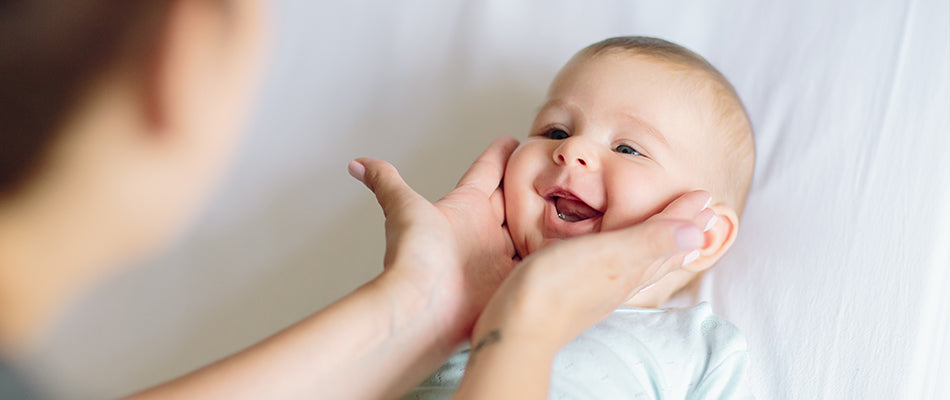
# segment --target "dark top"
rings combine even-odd
[[[41,398],[19,374],[7,364],[0,360],[0,399],[6,400],[37,399]]]

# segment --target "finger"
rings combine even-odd
[[[707,232],[714,226],[717,221],[717,217],[715,211],[709,208],[704,208],[699,214],[695,219],[694,217],[694,223],[698,226],[703,227],[703,232]]]
[[[615,231],[610,233],[610,237],[604,239],[620,242],[609,244],[626,254],[636,254],[649,259],[665,259],[676,254],[683,253],[700,248],[704,243],[704,235],[701,229],[693,221],[681,220],[649,220],[636,226]]]
[[[659,282],[660,280],[671,272],[677,270],[680,265],[681,261],[681,256],[678,255],[673,257],[664,259],[660,259],[656,261],[656,268],[654,273],[650,281],[651,283]]]
[[[506,136],[495,140],[489,146],[475,161],[462,177],[456,187],[471,186],[481,191],[487,195],[491,195],[499,185],[504,173],[507,161],[511,154],[518,145],[518,141],[510,136]]]
[[[659,259],[653,262],[648,269],[653,271],[650,278],[638,283],[638,286],[633,289],[625,300],[626,303],[639,293],[650,289],[673,269],[668,268],[669,259],[665,260]]]
[[[504,222],[506,218],[505,217],[505,200],[504,196],[503,189],[499,187],[494,191],[490,197],[490,201],[493,212],[499,222]]]
[[[688,255],[681,250],[669,256],[661,256],[652,261],[646,271],[648,278],[640,282],[638,286],[631,291],[626,301],[628,301],[634,296],[653,287],[657,283],[663,279],[667,275],[679,269],[684,265],[684,259]]]
[[[389,216],[397,209],[402,207],[405,203],[422,197],[409,187],[399,174],[396,168],[387,162],[368,158],[361,158],[351,162],[348,167],[349,172],[373,192],[382,209],[385,216]]]
[[[673,201],[660,213],[666,218],[687,219],[693,219],[699,213],[707,207],[711,201],[711,196],[706,190],[695,190],[684,194]]]

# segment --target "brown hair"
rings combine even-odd
[[[639,36],[624,36],[611,38],[595,43],[581,50],[578,55],[591,56],[611,51],[626,51],[645,56],[702,73],[707,79],[703,79],[702,85],[710,89],[718,123],[718,127],[723,133],[721,143],[724,147],[722,165],[725,169],[728,182],[720,182],[714,183],[718,192],[725,196],[738,215],[742,214],[751,184],[754,167],[755,154],[753,129],[745,108],[735,89],[723,75],[703,57],[682,46],[659,38]]]
[[[89,89],[91,83],[120,62],[138,62],[137,67],[148,65],[144,62],[155,46],[169,2],[165,0],[7,0],[0,4],[0,105],[0,196],[6,195],[23,185],[40,167],[45,154],[65,121]]]

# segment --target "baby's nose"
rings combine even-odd
[[[554,155],[554,161],[556,165],[571,166],[577,166],[591,170],[595,170],[599,169],[598,161],[595,152],[585,143],[579,138],[573,137],[564,140],[555,150]]]
[[[579,165],[583,166],[587,166],[587,162],[582,156],[575,159],[575,160]],[[567,164],[567,160],[566,160],[564,155],[562,154],[558,154],[558,159],[561,163],[566,164]]]

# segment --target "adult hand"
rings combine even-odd
[[[477,341],[490,330],[507,329],[511,335],[519,332],[535,337],[531,344],[542,343],[557,350],[641,290],[682,265],[687,253],[704,245],[703,227],[715,214],[706,207],[711,196],[706,191],[694,191],[685,194],[668,205],[664,210],[638,225],[620,230],[579,237],[551,245],[527,257],[497,291],[480,318],[472,337]]]
[[[383,161],[371,159],[358,159],[349,165],[350,173],[374,192],[385,216],[386,248],[383,279],[395,285],[409,285],[413,290],[399,290],[393,301],[422,306],[424,312],[403,316],[407,318],[437,318],[437,330],[430,333],[441,339],[446,347],[453,348],[468,337],[475,320],[492,294],[515,265],[516,252],[504,222],[504,199],[500,184],[508,158],[518,144],[517,139],[506,137],[494,141],[472,165],[452,191],[435,203],[430,202],[414,191],[406,184],[392,165]],[[415,293],[411,298],[406,298],[405,293]]]

